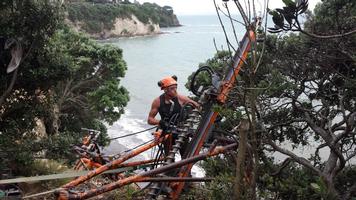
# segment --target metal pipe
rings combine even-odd
[[[231,144],[223,147],[219,147],[215,148],[213,152],[208,152],[198,155],[164,166],[145,172],[119,180],[119,181],[111,183],[102,187],[90,190],[86,192],[74,194],[70,194],[65,188],[59,191],[58,200],[76,200],[85,199],[104,193],[134,182],[140,182],[146,179],[150,176],[156,175],[179,167],[205,159],[207,157],[214,156],[225,152],[230,149],[236,148],[237,144]]]
[[[65,188],[70,188],[82,183],[91,178],[98,175],[107,170],[115,168],[121,164],[125,161],[149,149],[161,143],[169,137],[169,133],[164,137],[162,137],[157,140],[156,140],[137,149],[132,151],[132,152],[125,155],[117,159],[98,168],[94,170],[93,170],[86,175],[79,177],[61,187]]]

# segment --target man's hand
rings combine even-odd
[[[162,132],[161,131],[157,131],[153,133],[155,141],[158,141],[162,134]]]

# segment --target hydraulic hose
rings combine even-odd
[[[190,88],[193,93],[194,94],[199,97],[201,96],[202,92],[199,92],[197,86],[195,85],[196,81],[196,79],[199,74],[200,73],[204,71],[208,72],[210,76],[211,79],[214,73],[214,71],[208,66],[203,66],[201,67],[194,73],[190,83]]]

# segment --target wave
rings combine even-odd
[[[112,138],[122,136],[144,130],[150,127],[146,122],[145,120],[133,117],[131,112],[129,111],[131,110],[126,110],[124,115],[122,115],[120,119],[112,125],[113,126],[108,127],[108,134],[110,138]],[[107,148],[108,150],[112,149],[116,142],[124,146],[128,149],[132,149],[138,145],[153,139],[152,132],[152,130],[148,131],[146,131],[132,136],[121,138],[118,139],[111,143]],[[145,152],[142,155],[147,159],[151,156]],[[122,152],[118,152],[116,153],[120,153]]]

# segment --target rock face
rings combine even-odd
[[[161,27],[174,27],[181,26],[180,22],[178,20],[177,16],[174,14],[173,14],[169,16],[165,16],[165,17],[163,16],[161,17],[164,17],[164,19],[163,21],[162,19],[159,25]]]
[[[160,33],[160,28],[165,27],[170,27],[181,26],[176,15],[175,15],[172,7],[168,6],[164,6],[162,7],[154,3],[150,3],[146,2],[142,4],[138,3],[93,3],[82,1],[76,1],[67,4],[66,20],[75,30],[86,33],[93,38],[104,39],[111,37],[120,37],[135,36],[150,35]]]
[[[114,29],[109,31],[108,34],[111,36],[128,36],[147,35],[160,33],[160,28],[158,24],[154,24],[150,20],[148,24],[145,24],[138,20],[136,16],[132,15],[130,19],[122,19],[118,18],[115,20]]]
[[[96,33],[87,33],[82,27],[82,23],[78,22],[74,23],[67,20],[68,23],[73,26],[73,28],[77,31],[83,32],[88,34],[92,37],[98,39],[106,39],[112,37],[122,37],[139,36],[148,35],[159,34],[160,32],[160,28],[159,24],[152,23],[152,21],[149,21],[149,23],[145,24],[139,20],[138,19],[135,15],[131,15],[131,17],[129,18],[116,18],[113,28],[109,30],[104,28]]]

